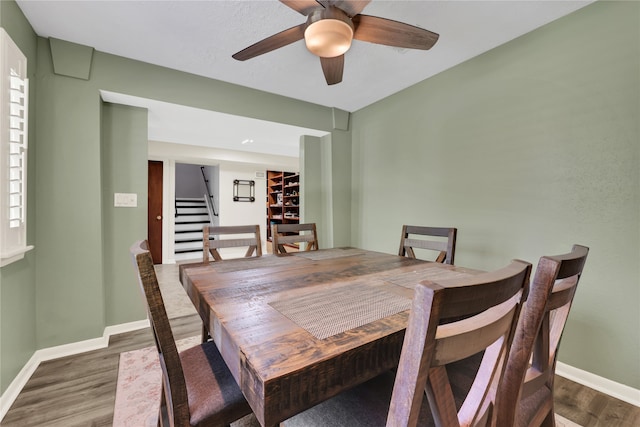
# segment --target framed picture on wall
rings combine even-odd
[[[233,196],[233,200],[237,202],[255,202],[255,181],[251,180],[238,180],[234,180]]]

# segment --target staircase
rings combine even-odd
[[[209,225],[209,218],[207,208],[204,199],[193,198],[195,199],[180,198],[175,201],[176,210],[175,225],[175,252],[174,259],[177,261],[202,259],[203,239],[202,232],[203,226]]]

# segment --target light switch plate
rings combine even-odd
[[[137,193],[114,193],[114,207],[137,207]]]

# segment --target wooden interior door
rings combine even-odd
[[[163,194],[163,161],[148,161],[148,238],[150,250],[154,264],[162,264],[162,216]]]

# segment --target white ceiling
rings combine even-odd
[[[299,157],[299,141],[301,135],[324,136],[327,132],[215,112],[148,99],[105,91],[101,91],[102,100],[108,102],[148,108],[148,136],[150,140],[234,150],[294,157]]]
[[[355,40],[346,55],[343,82],[327,87],[317,57],[308,52],[301,41],[244,62],[231,59],[232,54],[268,36],[304,22],[305,17],[276,0],[233,0],[196,1],[182,0],[143,1],[53,0],[17,0],[18,4],[38,35],[57,38],[93,47],[97,50],[318,104],[353,112],[589,4],[592,0],[570,0],[435,1],[373,0],[362,13],[392,19],[425,28],[440,34],[440,39],[430,51],[408,50],[372,44]],[[168,110],[169,104],[136,99],[136,105],[150,107],[150,136],[157,140],[173,142],[188,128],[191,139],[199,141],[211,140],[211,128],[199,126],[216,118],[200,116],[194,125],[193,109],[182,107],[170,114]],[[238,143],[246,139],[259,140],[259,133],[232,134],[230,130],[224,139]],[[248,131],[253,125],[252,121],[233,128]],[[113,102],[128,103],[111,93]],[[153,115],[163,118],[152,128]],[[297,138],[284,144],[297,147]],[[274,154],[281,154],[283,147],[274,147]],[[230,117],[222,117],[223,123]]]

